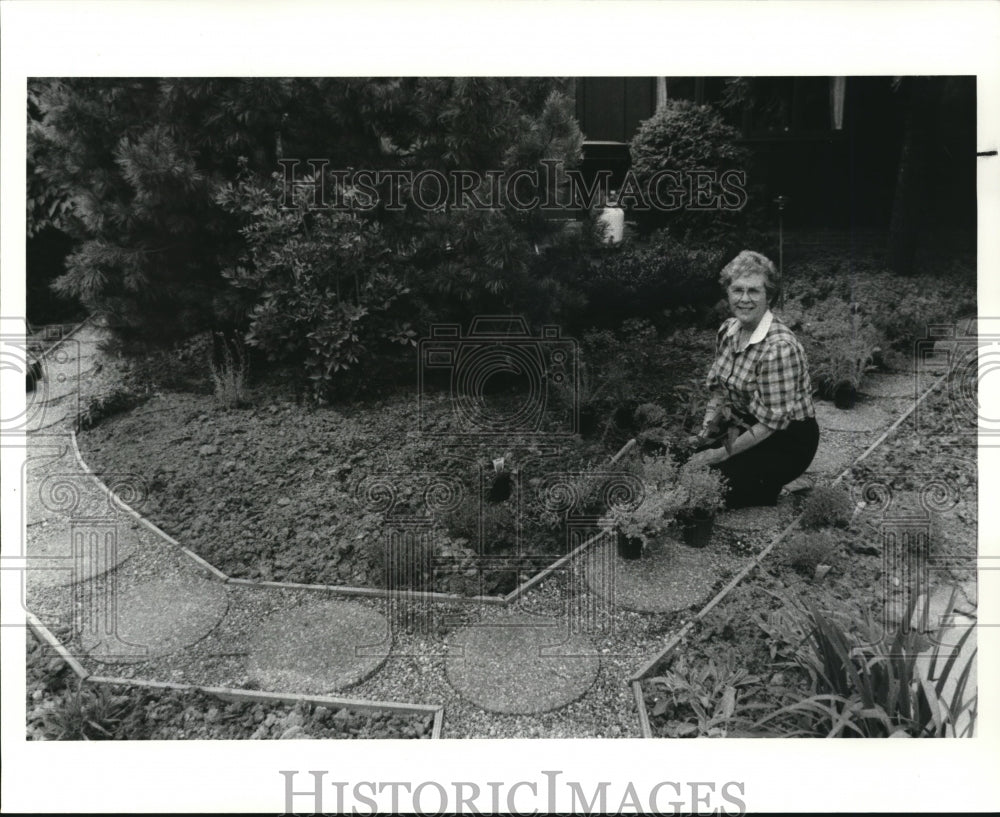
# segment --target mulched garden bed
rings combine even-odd
[[[174,690],[115,685],[82,684],[64,661],[29,633],[26,640],[26,723],[28,740],[153,740],[200,739],[223,740],[263,739],[398,739],[431,738],[434,715],[354,711],[347,707],[333,708],[306,703],[227,701],[197,690]]]
[[[90,418],[78,439],[84,459],[99,476],[128,474],[140,488],[134,508],[232,578],[385,588],[401,586],[468,595],[504,595],[569,551],[566,514],[598,516],[605,507],[567,506],[563,501],[581,475],[597,470],[619,473],[632,467],[626,462],[609,469],[609,457],[641,429],[634,425],[638,401],[603,397],[601,421],[584,436],[566,434],[567,401],[574,395],[549,395],[540,433],[456,434],[454,401],[447,389],[428,389],[418,409],[415,392],[349,406],[317,407],[294,402],[262,387],[249,408],[225,410],[209,395],[162,390],[129,411]],[[629,393],[669,406],[680,440],[684,433],[678,420],[701,413],[690,374],[695,362],[707,367],[711,332],[686,330],[667,343],[648,338],[648,351],[636,365],[653,366],[657,377],[632,379]],[[487,417],[514,417],[527,399],[511,388],[483,396]],[[388,536],[401,531],[412,538],[389,552]],[[623,384],[630,377],[617,365],[607,366]]]
[[[652,731],[657,737],[748,736],[748,725],[786,705],[816,692],[795,654],[802,645],[807,605],[812,605],[849,632],[866,620],[878,626],[885,620],[892,628],[909,601],[912,588],[892,571],[904,548],[900,535],[884,535],[926,512],[930,530],[928,558],[934,565],[929,573],[932,586],[975,582],[977,496],[975,417],[956,410],[955,390],[943,384],[920,405],[917,417],[910,416],[876,451],[852,469],[844,487],[853,501],[867,503],[847,527],[830,527],[794,534],[766,558],[762,565],[691,629],[685,639],[641,682]],[[815,557],[809,558],[801,544],[804,536],[818,543]],[[754,735],[775,734],[775,721]]]

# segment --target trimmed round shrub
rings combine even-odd
[[[853,511],[853,506],[850,498],[844,490],[833,486],[820,486],[814,489],[804,504],[801,524],[807,528],[816,528],[832,526],[837,527],[849,527]]]
[[[831,532],[827,530],[820,531],[801,531],[794,535],[785,544],[783,550],[783,562],[803,575],[812,576],[819,564],[829,564],[837,547],[837,541]]]
[[[630,145],[632,171],[641,190],[651,196],[657,191],[659,202],[646,211],[636,210],[634,214],[641,227],[646,230],[668,225],[680,231],[716,231],[724,222],[733,225],[742,223],[741,211],[746,199],[746,172],[750,157],[749,152],[737,144],[740,132],[725,123],[719,113],[709,106],[678,99],[668,101],[651,117],[641,124]],[[676,204],[682,204],[678,209],[661,209]],[[710,174],[700,174],[696,172],[709,170]],[[627,188],[621,192],[627,198]]]

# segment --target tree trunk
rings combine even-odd
[[[905,124],[889,228],[887,259],[890,269],[901,275],[914,274],[918,239],[921,232],[926,211],[926,186],[929,132],[933,108],[932,81],[924,77],[907,77],[902,80],[901,92],[905,94]]]

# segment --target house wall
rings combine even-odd
[[[888,227],[906,116],[904,96],[894,90],[890,77],[847,77],[842,128],[835,130],[829,97],[830,77],[788,77],[754,78],[760,98],[724,106],[727,88],[725,77],[667,77],[667,98],[685,98],[715,106],[742,135],[740,142],[750,149],[753,157],[748,182],[751,197],[768,204],[780,194],[789,199],[784,219],[790,227]],[[940,100],[934,112],[927,171],[927,220],[936,225],[974,228],[976,213],[975,130],[975,77],[939,77]],[[642,121],[655,112],[656,80],[650,77],[585,77],[575,81],[578,120],[586,137],[583,172],[590,175],[606,167],[618,181],[629,167],[628,143]]]

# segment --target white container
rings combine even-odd
[[[625,214],[623,209],[619,207],[604,207],[597,218],[597,222],[603,230],[604,244],[617,244],[621,242],[624,236],[625,218]]]

